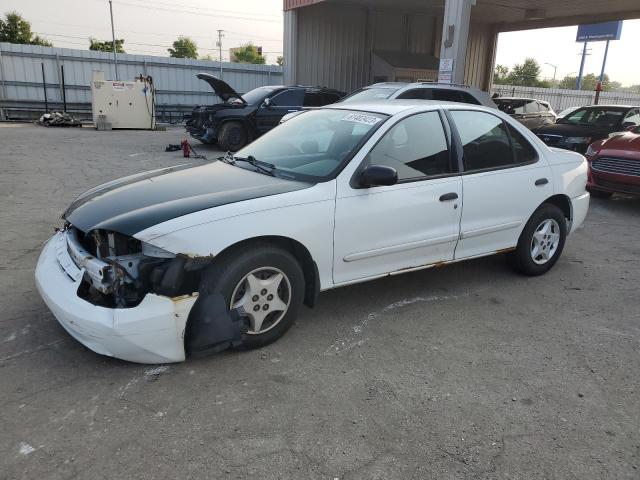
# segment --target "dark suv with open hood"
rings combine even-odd
[[[236,151],[279,124],[282,117],[291,112],[300,110],[304,107],[318,107],[337,102],[345,93],[321,87],[299,86],[267,86],[259,87],[241,95],[225,82],[210,74],[201,73],[196,76],[210,85],[216,94],[224,102],[212,105],[195,107],[187,124],[187,130],[192,137],[204,143],[217,143],[222,150]]]

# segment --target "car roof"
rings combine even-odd
[[[600,108],[617,109],[624,110],[634,108],[640,108],[640,107],[628,105],[588,105],[586,106],[578,107],[575,109],[588,108]]]
[[[522,101],[520,100],[529,101],[537,101],[543,103],[549,103],[545,101],[532,98],[524,97],[496,97],[498,98],[493,98],[494,102],[497,101],[501,101],[505,100],[510,101]]]
[[[320,108],[328,109],[345,110],[352,110],[391,115],[395,115],[404,111],[413,109],[420,110],[430,110],[438,108],[459,109],[470,109],[487,111],[495,114],[496,110],[492,108],[480,105],[467,104],[463,103],[432,100],[404,99],[400,100],[396,99],[378,99],[372,100],[348,103],[337,103],[328,105]]]
[[[462,84],[456,84],[432,82],[381,82],[363,87],[363,89],[376,88],[391,88],[393,87],[398,89],[405,88],[442,88],[454,90],[474,90],[483,91],[476,87]]]

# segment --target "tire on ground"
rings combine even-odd
[[[515,251],[507,254],[507,259],[510,265],[517,271],[525,275],[531,276],[535,276],[543,274],[550,270],[560,257],[565,243],[567,232],[567,223],[564,215],[561,209],[554,205],[545,203],[538,208],[529,219],[521,234]],[[560,234],[559,243],[552,257],[545,264],[538,264],[533,260],[531,250],[533,236],[537,229],[544,221],[550,219],[555,220],[560,228]]]
[[[226,254],[203,274],[199,291],[199,295],[207,295],[213,293],[220,293],[224,298],[227,305],[231,306],[231,297],[235,289],[247,274],[262,267],[268,267],[277,268],[287,276],[291,287],[289,306],[285,314],[274,327],[260,334],[246,334],[241,345],[237,348],[243,350],[257,348],[270,344],[284,335],[294,322],[304,298],[305,288],[305,281],[303,271],[297,260],[290,252],[268,243],[251,244],[241,250],[236,250]]]
[[[223,150],[233,151],[234,152],[240,149],[246,145],[248,140],[248,134],[244,125],[240,122],[231,121],[225,123],[221,126],[217,136],[217,140],[219,147]]]

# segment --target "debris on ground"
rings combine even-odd
[[[165,152],[171,152],[183,150],[180,144],[170,144],[165,148]]]
[[[79,127],[82,125],[80,121],[66,112],[53,112],[44,114],[34,123],[42,126]]]

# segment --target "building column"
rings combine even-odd
[[[284,21],[283,56],[284,66],[283,85],[292,85],[297,83],[297,17],[298,11],[295,9],[292,9],[284,11]]]
[[[442,35],[440,54],[440,59],[453,59],[453,64],[451,74],[451,83],[464,83],[465,62],[470,22],[471,7],[475,4],[475,0],[446,0],[443,20]]]

